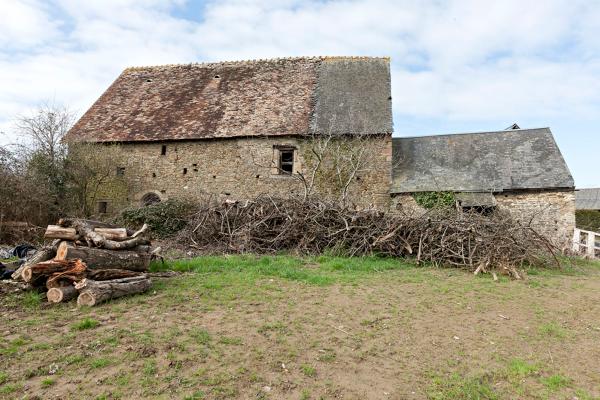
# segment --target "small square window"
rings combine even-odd
[[[294,169],[294,149],[280,149],[279,154],[280,154],[279,161],[279,168],[281,174],[292,174]]]
[[[98,213],[101,214],[106,214],[107,212],[108,202],[106,201],[100,201],[97,203]]]
[[[125,167],[117,167],[116,175],[119,176],[124,176],[125,174]]]

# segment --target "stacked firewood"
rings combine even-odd
[[[53,240],[52,244],[41,249],[13,274],[13,279],[22,280],[35,288],[47,290],[47,300],[52,303],[65,302],[77,297],[77,304],[92,306],[111,299],[147,291],[152,284],[146,273],[152,258],[159,249],[153,249],[146,235],[148,228],[147,224],[135,232],[102,222],[78,219],[61,219],[57,225],[48,225],[44,238]]]

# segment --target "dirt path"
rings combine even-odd
[[[427,269],[411,269],[374,274],[355,283],[317,286],[282,279],[262,278],[246,282],[243,277],[215,280],[199,274],[158,282],[154,292],[92,309],[77,310],[72,303],[54,308],[16,305],[17,298],[4,298],[1,303],[3,342],[0,348],[0,398],[128,398],[357,399],[507,399],[592,399],[600,397],[600,276],[596,274],[529,277],[528,282],[494,281],[454,271]],[[87,318],[98,323],[96,327],[73,325]]]

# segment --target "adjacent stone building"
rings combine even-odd
[[[600,188],[589,188],[585,189],[579,189],[575,192],[576,224],[577,228],[589,231],[600,232]]]
[[[421,212],[414,199],[414,193],[439,191],[455,193],[458,207],[485,211],[495,207],[508,210],[519,218],[534,220],[541,230],[560,242],[565,242],[574,228],[574,182],[549,129],[520,129],[515,125],[508,131],[392,139],[392,118],[389,58],[349,57],[312,57],[133,68],[126,69],[69,132],[66,139],[70,142],[91,142],[106,146],[117,144],[122,155],[115,169],[115,177],[126,184],[129,193],[118,197],[108,189],[98,198],[97,211],[112,213],[129,204],[146,204],[176,197],[196,197],[209,194],[221,199],[243,200],[262,194],[285,196],[304,193],[324,142],[338,152],[347,152],[343,157],[326,157],[324,164],[339,174],[317,173],[313,193],[336,197],[343,188],[349,188],[348,204],[357,207],[373,207],[401,212]],[[349,173],[340,163],[356,164],[356,158],[364,163]],[[340,177],[339,170],[344,170],[347,176]]]
[[[455,193],[457,206],[466,209],[487,210],[496,208],[505,210],[524,222],[532,221],[538,229],[562,245],[571,238],[575,222],[574,181],[549,128],[536,129],[514,129],[491,132],[444,135],[393,139],[393,183],[390,191],[394,209],[409,212],[422,211],[413,198],[413,193],[438,191]]]
[[[585,189],[578,189],[576,192],[576,211],[595,211],[600,212],[600,188],[589,188]]]

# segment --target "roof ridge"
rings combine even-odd
[[[376,57],[378,56],[299,56],[295,57],[283,57],[260,59],[254,59],[227,61],[203,62],[197,62],[174,64],[151,65],[145,66],[133,66],[125,68],[124,72],[145,70],[149,69],[172,68],[180,67],[185,68],[193,67],[200,68],[204,68],[222,66],[242,65],[264,63],[277,63],[284,62],[305,61],[312,62],[332,60],[348,60],[352,61],[369,60],[381,60],[390,61],[390,57],[386,56]]]
[[[466,132],[449,133],[441,134],[429,134],[418,136],[413,136],[393,137],[393,139],[408,139],[428,137],[458,136],[465,135],[479,135],[490,134],[507,133],[523,131],[535,131],[544,130],[551,131],[549,127],[540,127],[536,128],[526,128],[507,130],[484,131]]]

